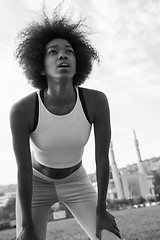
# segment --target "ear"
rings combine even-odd
[[[44,76],[45,75],[45,71],[44,70],[39,73]]]

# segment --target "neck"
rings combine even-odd
[[[54,83],[53,82],[48,84],[48,88],[46,90],[46,97],[48,100],[49,101],[53,101],[55,104],[60,105],[72,101],[75,99],[75,91],[72,83],[66,82],[65,84],[63,81],[63,84],[58,82]]]

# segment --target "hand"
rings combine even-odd
[[[96,234],[97,238],[101,239],[101,233],[103,229],[105,229],[113,233],[121,239],[121,237],[119,231],[119,230],[115,221],[115,217],[112,215],[107,211],[106,210],[103,214],[97,213],[96,224]]]
[[[20,233],[16,240],[39,240],[39,239],[36,234],[33,228],[22,228]]]

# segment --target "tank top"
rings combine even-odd
[[[91,129],[91,125],[87,119],[85,114],[80,100],[78,87],[76,89],[77,99],[74,107],[71,112],[65,115],[56,115],[50,112],[45,106],[42,100],[40,95],[40,91],[37,92],[38,96],[39,111],[37,127],[31,134],[31,140],[32,158],[34,157],[39,163],[45,166],[53,168],[67,168],[72,167],[77,164],[82,160],[82,156],[84,151],[84,147],[89,139]]]

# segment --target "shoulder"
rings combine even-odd
[[[92,120],[93,123],[96,116],[104,114],[104,112],[108,113],[109,115],[109,106],[107,97],[103,92],[96,90],[84,88],[80,88],[81,92],[82,91],[87,107],[89,114]]]
[[[84,88],[80,88],[82,92],[87,104],[92,107],[94,106],[94,109],[100,106],[109,107],[108,105],[108,101],[107,96],[103,92],[96,90]]]
[[[28,113],[34,104],[36,100],[36,95],[37,93],[35,92],[33,93],[32,93],[19,100],[15,103],[12,105],[11,109],[11,113],[15,113],[20,114]]]
[[[83,93],[84,97],[93,102],[101,102],[99,103],[105,102],[107,101],[107,97],[103,92],[96,90],[92,89],[82,88],[80,86],[80,88]]]
[[[34,115],[34,111],[36,99],[37,94],[38,93],[34,92],[30,94],[21,99],[12,105],[10,112],[10,117],[11,123],[16,121],[17,123],[18,124],[22,122],[25,124],[28,124],[30,126],[32,119]]]

